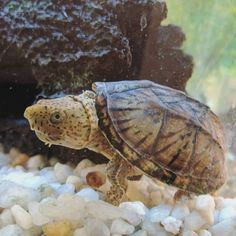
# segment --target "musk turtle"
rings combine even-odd
[[[103,154],[110,160],[107,166],[107,175],[112,185],[110,190],[107,194],[107,199],[114,204],[118,204],[122,198],[127,188],[127,177],[142,173],[152,178],[177,187],[182,191],[199,194],[214,193],[226,180],[226,170],[224,153],[225,149],[223,129],[220,120],[207,106],[189,97],[183,92],[145,80],[140,81],[98,82],[93,84],[93,91],[86,91],[77,96],[71,95],[55,99],[41,100],[37,103],[27,108],[24,115],[29,121],[31,128],[41,140],[48,144],[61,145],[76,149],[87,148]]]

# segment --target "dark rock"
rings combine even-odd
[[[57,155],[62,161],[78,159],[86,157],[94,157],[96,162],[103,160],[101,156],[87,150],[76,151],[60,147],[49,148],[43,145],[29,129],[28,124],[20,120],[26,107],[35,101],[36,93],[48,96],[54,93],[77,93],[83,89],[89,89],[93,81],[111,81],[135,79],[148,79],[177,89],[184,90],[187,81],[191,75],[193,67],[193,61],[191,56],[184,54],[180,48],[186,37],[179,27],[171,25],[165,26],[160,25],[167,15],[166,3],[161,0],[107,0],[103,1],[99,0],[78,1],[72,0],[49,1],[45,0],[38,1],[26,0],[2,0],[0,4],[0,79],[1,87],[4,91],[0,90],[0,120],[0,135],[0,140],[8,151],[12,145],[31,155],[40,153],[50,156]]]
[[[130,65],[131,56],[128,40],[120,31],[115,18],[114,9],[111,4],[100,1],[89,0],[87,1],[49,1],[43,0],[39,1],[11,0],[2,6],[0,13],[0,49],[2,52],[0,59],[2,61],[9,57],[10,51],[14,51],[17,58],[23,59],[22,64],[26,61],[30,64],[33,76],[45,90],[54,92],[62,90],[66,88],[72,91],[81,88],[89,87],[99,71],[100,75],[100,79],[110,78],[111,74],[118,76],[126,71]],[[0,79],[2,77],[0,72]]]
[[[0,81],[8,79],[18,82],[31,82],[35,79],[39,81],[39,85],[49,93],[65,90],[71,93],[86,88],[90,88],[92,82],[104,80],[147,79],[176,88],[183,89],[192,71],[192,58],[179,51],[175,51],[182,43],[185,38],[181,30],[174,26],[160,26],[161,21],[166,18],[167,10],[165,2],[153,0],[142,0],[138,1],[124,0],[113,0],[101,1],[97,0],[79,1],[72,0],[52,1],[10,0],[1,2],[0,21],[0,62]]]

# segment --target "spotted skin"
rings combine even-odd
[[[124,196],[127,188],[127,178],[131,179],[144,174],[152,178],[180,188],[179,196],[184,192],[200,194],[214,192],[226,181],[226,172],[224,154],[224,139],[222,126],[217,116],[212,113],[208,107],[195,100],[191,99],[182,92],[158,85],[149,81],[122,81],[120,82],[96,83],[92,86],[94,91],[86,91],[77,96],[67,96],[55,99],[41,100],[36,104],[27,108],[24,115],[29,121],[31,128],[41,140],[48,144],[61,145],[76,149],[87,148],[104,155],[111,160],[107,166],[107,175],[112,185],[106,197],[108,201],[114,204],[118,204]]]
[[[72,148],[80,149],[84,147],[89,140],[89,136],[91,132],[90,118],[88,113],[83,104],[80,96],[70,97],[72,96],[66,96],[68,97],[46,100],[41,100],[36,104],[32,106],[27,108],[24,115],[29,121],[31,128],[41,140],[48,144],[63,145]]]

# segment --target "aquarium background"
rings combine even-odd
[[[181,26],[187,38],[183,46],[184,50],[193,56],[195,65],[193,74],[187,85],[187,91],[196,98],[206,103],[217,113],[226,113],[230,108],[235,106],[236,98],[236,29],[235,25],[236,19],[236,0],[226,0],[222,2],[215,0],[211,0],[207,1],[203,0],[194,0],[190,1],[186,0],[172,0],[167,2],[168,8],[168,16],[165,22],[168,23],[173,23]]]
[[[164,23],[170,24],[173,23],[181,26],[186,35],[186,39],[183,45],[183,50],[193,56],[194,60],[194,68],[192,76],[187,84],[187,92],[195,98],[207,104],[215,113],[219,115],[224,125],[226,138],[228,172],[229,171],[227,186],[222,190],[224,195],[233,197],[236,193],[236,163],[235,159],[236,153],[236,67],[236,29],[235,25],[236,19],[236,0],[227,0],[220,3],[216,0],[211,0],[207,1],[201,0],[194,0],[190,1],[186,0],[172,0],[167,2],[168,8],[168,16]]]

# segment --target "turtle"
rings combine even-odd
[[[146,80],[135,80],[131,81],[105,82],[95,82],[92,86],[92,90],[87,90],[77,95],[69,95],[53,99],[42,99],[35,104],[26,108],[24,115],[28,120],[31,128],[42,141],[50,145],[60,145],[75,149],[87,148],[104,155],[109,159],[106,170],[106,175],[111,183],[111,187],[106,196],[106,200],[116,205],[125,197],[127,186],[127,179],[137,176],[145,175],[155,180],[177,187],[177,195],[182,192],[187,193],[202,194],[213,193],[225,183],[227,174],[225,159],[225,145],[223,128],[219,118],[211,111],[209,107],[194,99],[181,91]]]

